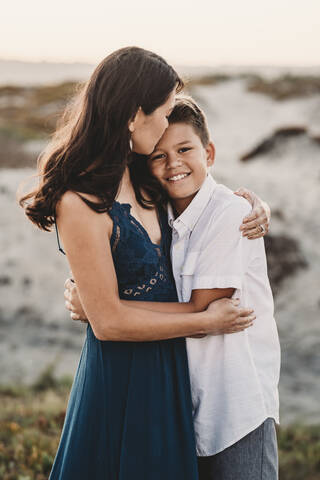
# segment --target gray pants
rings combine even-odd
[[[264,423],[234,444],[221,452],[215,455],[207,457],[198,457],[199,480],[278,480],[278,455],[275,423],[273,419],[268,418]]]

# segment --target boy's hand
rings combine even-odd
[[[243,236],[247,236],[249,240],[250,239],[254,239],[262,237],[268,232],[270,224],[271,213],[269,205],[261,200],[255,193],[249,190],[244,188],[239,188],[235,193],[236,195],[244,197],[252,206],[252,212],[248,216],[244,218],[242,225],[240,227]]]
[[[252,309],[244,308],[239,307],[240,303],[240,299],[234,299],[222,298],[224,299],[217,300],[211,303],[208,307],[207,312],[210,316],[210,324],[208,327],[208,334],[215,335],[227,334],[240,332],[253,325],[253,321],[256,319]]]
[[[64,291],[65,305],[66,309],[70,311],[70,317],[74,320],[79,320],[85,323],[88,323],[85,312],[84,311],[80,299],[78,295],[77,289],[73,279],[68,278],[64,285],[65,289]]]

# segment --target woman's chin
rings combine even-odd
[[[154,150],[154,145],[150,146],[151,145],[146,146],[140,145],[135,145],[134,143],[133,148],[133,152],[137,154],[142,155],[148,156],[152,154]]]
[[[154,149],[155,148],[152,148],[148,150],[146,149],[144,149],[144,151],[139,152],[140,154],[145,156],[149,156],[153,153]]]

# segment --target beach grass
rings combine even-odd
[[[32,386],[0,386],[0,479],[5,480],[44,480],[48,478],[58,444],[65,415],[66,407],[71,386],[71,380],[68,376],[57,380],[54,376],[54,368],[50,365]],[[278,435],[280,466],[280,480],[320,480],[320,426],[310,426],[296,425],[278,428]]]
[[[65,82],[57,85],[38,86],[32,87],[0,86],[0,132],[20,142],[42,138],[47,138],[55,129],[57,121],[63,111],[66,104],[80,88],[80,84],[73,82]]]
[[[32,386],[28,387],[20,386],[1,386],[0,391],[0,479],[5,480],[43,480],[47,479],[52,465],[64,419],[67,400],[71,385],[71,380],[68,376],[57,380],[53,374],[53,367],[49,366]]]
[[[253,76],[249,82],[248,89],[251,92],[263,94],[268,96],[275,100],[281,101],[282,100],[286,100],[294,98],[308,97],[312,95],[318,95],[320,92],[320,77],[316,76],[298,76],[287,74],[288,75],[283,75],[273,79],[266,79],[257,75]]]

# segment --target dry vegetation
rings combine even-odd
[[[230,75],[222,73],[223,74],[210,74],[199,76],[195,76],[186,81],[186,85],[188,89],[188,87],[199,86],[216,85],[222,82],[228,81],[232,78]]]
[[[316,76],[297,76],[289,74],[280,76],[273,79],[266,79],[256,74],[246,73],[231,75],[222,73],[218,74],[212,74],[204,75],[192,78],[187,84],[188,87],[209,85],[213,86],[225,81],[238,78],[245,80],[249,92],[259,93],[268,96],[277,101],[285,100],[293,98],[306,97],[320,93],[320,77]]]
[[[1,409],[0,418],[0,479],[5,480],[47,480],[53,461],[64,419],[68,393],[70,389],[71,381],[67,378],[57,381],[53,375],[53,368],[49,367],[41,376],[35,384],[28,388],[24,387],[1,387],[0,394]]]
[[[269,96],[275,100],[285,100],[293,98],[304,97],[314,95],[320,93],[320,77],[312,76],[303,76],[286,75],[270,80],[257,76],[252,77],[248,84],[248,90],[251,92],[260,93]]]
[[[71,383],[71,379],[56,380],[53,374],[53,367],[51,366],[43,373],[35,384],[28,388],[24,387],[1,387],[0,392],[1,411],[0,416],[0,479],[5,480],[44,480],[48,478],[58,443],[65,415],[65,411]],[[292,426],[287,428],[283,427],[278,430],[278,436],[280,455],[280,480],[320,480],[320,427]]]
[[[4,132],[17,140],[27,140],[37,138],[41,138],[54,130],[57,119],[67,101],[73,94],[76,88],[76,84],[72,82],[67,82],[59,85],[35,87],[24,87],[4,86],[0,87],[0,132]]]
[[[71,82],[51,86],[31,87],[4,86],[0,87],[0,168],[9,168],[32,167],[36,167],[36,155],[26,150],[25,146],[26,142],[46,140],[55,129],[57,121],[63,110],[68,100],[72,97],[76,90],[78,84]]]

